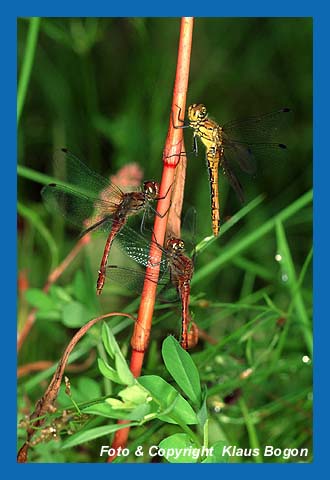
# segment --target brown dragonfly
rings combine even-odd
[[[88,167],[67,149],[61,149],[61,155],[55,158],[55,171],[63,172],[68,184],[53,183],[46,186],[42,189],[41,194],[51,212],[56,211],[63,215],[69,222],[83,229],[80,236],[96,230],[107,233],[108,235],[100,265],[97,283],[97,294],[101,295],[105,280],[106,266],[113,241],[127,221],[128,217],[143,212],[141,227],[143,229],[145,219],[151,211],[156,214],[161,215],[150,205],[155,201],[165,197],[159,197],[159,184],[154,181],[145,181],[140,191],[123,192],[120,188],[92,170]]]
[[[184,349],[188,349],[189,345],[189,337],[188,330],[191,323],[189,311],[190,295],[190,284],[194,270],[193,258],[190,258],[185,252],[185,244],[183,240],[179,238],[171,237],[166,241],[165,247],[163,247],[153,240],[157,248],[161,250],[161,261],[154,259],[150,256],[150,243],[145,237],[136,232],[126,225],[117,235],[116,240],[119,244],[120,248],[131,258],[144,267],[160,266],[160,275],[158,280],[151,272],[146,276],[150,281],[158,283],[161,287],[161,295],[164,300],[175,301],[179,298],[181,302],[181,345]],[[107,275],[109,279],[137,292],[141,292],[146,274],[132,269],[110,265],[107,268]],[[173,286],[176,293],[169,287]]]
[[[252,117],[242,120],[232,121],[221,126],[215,121],[209,118],[207,108],[202,104],[191,104],[188,109],[188,125],[183,125],[176,128],[183,128],[192,127],[194,134],[194,153],[198,153],[197,138],[198,136],[206,148],[206,157],[209,175],[211,195],[212,227],[214,236],[218,236],[220,229],[219,182],[219,166],[243,204],[244,196],[241,184],[234,172],[233,165],[237,164],[244,172],[252,175],[255,171],[255,160],[259,158],[268,159],[273,156],[281,155],[286,148],[285,144],[274,142],[280,127],[290,109],[284,108],[274,112]],[[179,111],[179,120],[183,122],[180,118],[180,108]]]

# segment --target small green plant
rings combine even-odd
[[[102,375],[116,384],[126,386],[120,390],[115,397],[109,397],[81,409],[82,413],[128,422],[125,426],[140,426],[156,420],[176,425],[178,432],[162,439],[158,446],[164,457],[171,463],[186,462],[209,461],[208,452],[212,452],[212,461],[220,462],[224,461],[218,444],[209,446],[208,439],[208,419],[206,406],[207,390],[202,389],[197,368],[190,356],[173,337],[169,336],[164,340],[162,348],[162,355],[165,366],[170,378],[171,383],[156,375],[144,375],[135,380],[120,349],[110,329],[105,323],[102,328],[102,341],[109,358],[108,363],[102,358],[98,359],[99,368]],[[81,430],[64,440],[62,448],[69,448],[109,434],[122,426],[110,425]],[[202,439],[191,429],[191,425],[195,426],[202,434]],[[151,457],[156,453],[155,445],[150,451]]]

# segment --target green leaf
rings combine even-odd
[[[153,418],[155,417],[158,409],[158,405],[154,403],[148,391],[136,382],[136,384],[130,387],[125,388],[118,393],[118,395],[122,400],[110,397],[104,401],[87,407],[83,410],[84,412],[104,416],[111,418],[131,420],[142,421],[146,416],[150,417],[151,413]],[[153,414],[150,410],[154,410]]]
[[[162,347],[162,354],[166,368],[179,386],[188,397],[194,404],[199,404],[201,400],[200,378],[197,368],[190,356],[180,345],[178,341],[171,336],[168,336],[164,341]]]
[[[227,453],[223,453],[223,448],[228,445],[228,442],[223,441],[225,440],[221,440],[215,443],[214,443],[212,447],[213,451],[213,455],[209,455],[206,459],[201,462],[204,463],[228,463],[230,458],[229,454]]]
[[[130,370],[118,344],[111,330],[106,323],[103,323],[102,328],[102,340],[105,348],[110,357],[115,359],[115,369],[121,384],[128,385],[134,384],[134,377]]]
[[[160,442],[159,447],[167,451],[164,457],[168,462],[173,463],[197,463],[200,451],[200,450],[194,442],[190,438],[187,434],[183,433],[178,433],[170,436],[166,438]]]
[[[72,301],[72,297],[69,295],[65,289],[56,285],[52,285],[50,289],[50,295],[58,304],[59,300],[61,303],[68,303]]]
[[[199,420],[199,423],[203,428],[206,423],[208,419],[208,413],[206,399],[207,401],[206,395],[204,395],[204,399],[201,407],[197,414],[197,416]]]
[[[36,314],[36,318],[39,320],[43,320],[47,321],[58,322],[62,320],[62,317],[60,312],[59,309],[54,309],[52,310],[38,310],[38,312]]]
[[[61,448],[64,449],[70,448],[77,445],[93,440],[100,437],[108,435],[120,429],[137,425],[137,423],[129,423],[124,425],[122,424],[107,425],[93,428],[88,430],[80,431],[65,440],[64,441]]]
[[[133,404],[140,405],[138,404],[146,403],[149,396],[149,392],[135,381],[136,383],[135,385],[127,387],[119,392],[118,395],[125,402],[130,402]]]
[[[63,306],[62,310],[63,318],[63,324],[71,328],[75,328],[80,327],[84,325],[89,321],[91,317],[91,313],[87,310],[85,306],[78,302],[72,302]]]
[[[90,400],[101,397],[102,395],[100,384],[96,381],[91,378],[87,377],[80,377],[78,380],[77,388],[79,393],[79,401],[83,401]]]
[[[150,414],[151,410],[151,405],[146,403],[140,405],[126,404],[116,399],[110,398],[105,400],[107,401],[94,404],[87,407],[82,410],[85,413],[97,415],[102,416],[107,418],[120,419],[130,420],[135,421],[141,421],[145,416]]]
[[[134,377],[127,364],[122,354],[117,352],[116,351],[115,358],[115,365],[118,376],[122,383],[126,385],[133,385],[135,381]]]
[[[109,379],[115,383],[122,384],[120,380],[117,372],[105,362],[102,358],[98,358],[98,367],[101,373],[104,377]]]
[[[57,307],[55,303],[50,296],[41,290],[36,288],[31,288],[33,289],[28,289],[25,293],[25,297],[28,302],[33,306],[37,308],[41,311],[53,310]]]
[[[169,423],[181,424],[179,423],[188,424],[197,424],[198,420],[196,414],[189,403],[178,393],[176,389],[160,377],[153,375],[146,376],[138,377],[138,382],[149,391],[151,396],[160,407],[160,411],[158,418]],[[161,414],[167,410],[170,410],[163,414]]]
[[[115,338],[108,326],[105,322],[104,322],[102,326],[102,340],[105,348],[110,357],[113,358],[115,357],[116,347],[117,346]]]

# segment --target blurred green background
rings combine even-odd
[[[312,272],[309,264],[312,244],[312,206],[310,200],[284,221],[253,237],[275,215],[295,204],[298,199],[312,188],[312,18],[197,18],[195,21],[187,104],[202,102],[219,123],[288,107],[293,110],[279,140],[288,145],[288,155],[279,161],[260,160],[255,178],[240,175],[248,203],[262,193],[266,197],[225,234],[206,248],[197,259],[193,296],[203,295],[210,305],[192,304],[196,322],[216,339],[228,338],[247,321],[255,318],[257,313],[239,308],[238,302],[243,299],[245,304],[276,306],[280,317],[290,319],[282,334],[273,316],[270,324],[260,325],[244,337],[232,338],[225,347],[203,357],[201,378],[222,398],[242,383],[233,381],[239,367],[263,364],[262,376],[251,379],[246,388],[246,400],[255,412],[276,398],[281,406],[271,412],[260,428],[261,444],[271,437],[283,447],[311,445],[311,365],[302,363],[302,355],[310,355],[311,316],[312,302]],[[170,118],[170,109],[177,56],[180,22],[179,18],[41,18],[31,75],[18,127],[18,197],[19,203],[18,270],[33,288],[42,288],[50,271],[70,250],[77,239],[77,233],[60,219],[48,213],[41,201],[37,171],[57,178],[51,166],[54,150],[67,146],[93,169],[105,175],[113,174],[128,162],[139,162],[146,178],[160,179],[162,167],[162,151]],[[211,234],[209,189],[203,148],[200,144],[199,157],[189,156],[184,206],[194,205],[198,211],[197,241]],[[20,363],[42,359],[56,360],[72,334],[71,330],[49,319],[36,323],[21,352]],[[58,282],[72,294],[72,282],[76,274],[90,269],[94,282],[102,249],[102,239],[96,238],[85,257],[80,258]],[[225,433],[230,440],[244,446],[251,445],[251,437],[244,427],[244,414],[233,411],[243,421],[230,422],[228,413]],[[225,181],[220,179],[222,218],[229,219],[242,207]],[[18,19],[18,60],[19,72],[27,51],[27,39],[30,19]],[[100,305],[93,299],[93,308],[106,312],[126,303],[122,296],[109,298],[104,294]],[[24,323],[29,306],[22,292],[20,296],[19,316],[20,328]],[[155,346],[168,332],[167,324],[159,322],[156,327]],[[223,424],[217,417],[212,424],[215,438],[224,437]],[[280,247],[289,249],[286,264],[274,261]],[[187,151],[191,149],[192,133],[188,128],[185,133]],[[197,363],[209,347],[203,343],[195,357]],[[157,366],[157,349],[154,345],[149,365]],[[169,324],[174,334],[178,326],[177,315]],[[240,359],[235,367],[228,362],[232,355]],[[38,392],[36,385],[29,394],[32,400]],[[98,379],[96,366],[89,376]],[[229,312],[220,303],[233,306]],[[93,295],[95,286],[91,286],[88,294]],[[257,423],[264,413],[256,414]]]

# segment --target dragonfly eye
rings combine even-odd
[[[143,189],[146,195],[153,196],[157,196],[157,195],[159,191],[159,185],[157,182],[147,181],[148,182],[144,182],[144,187]]]
[[[179,239],[175,238],[169,238],[166,245],[166,249],[170,251],[174,251],[175,252],[181,249],[180,244],[183,242]]]
[[[189,106],[188,111],[188,118],[189,120],[194,122],[204,117],[201,114],[201,107],[203,107],[203,105],[201,104],[193,104]]]
[[[207,110],[205,106],[203,105],[199,106],[201,107],[198,113],[199,113],[199,117],[200,119],[204,119],[207,115]]]
[[[182,240],[178,239],[172,239],[171,241],[173,250],[178,251],[183,251],[184,249],[184,242]]]

